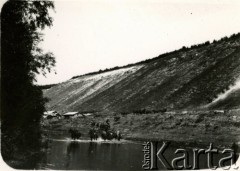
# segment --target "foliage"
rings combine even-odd
[[[43,50],[38,47],[38,45],[43,39],[41,32],[46,26],[51,27],[53,19],[50,16],[48,10],[54,8],[53,2],[49,1],[17,1],[9,0],[3,5],[1,16],[1,56],[1,71],[2,83],[1,88],[2,138],[2,153],[3,159],[7,162],[13,160],[23,163],[21,164],[16,164],[14,167],[26,169],[35,167],[33,161],[40,147],[40,133],[39,124],[41,116],[44,110],[44,106],[45,100],[42,95],[40,88],[34,85],[35,78],[36,74],[42,73],[44,76],[47,72],[51,72],[51,68],[55,65],[55,59],[52,53],[43,53]]]

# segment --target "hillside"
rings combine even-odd
[[[206,43],[188,48],[184,47],[179,50],[161,55],[155,58],[126,66],[74,77],[68,81],[52,86],[48,89],[44,89],[44,96],[50,100],[46,105],[47,110],[56,110],[60,112],[71,111],[85,111],[112,112],[130,113],[134,111],[136,112],[169,110],[167,111],[187,109],[191,110],[207,108],[218,108],[225,109],[240,108],[240,86],[235,86],[240,79],[240,33],[211,43],[207,42]],[[223,94],[227,95],[223,98],[217,98]],[[232,90],[230,89],[236,87]]]

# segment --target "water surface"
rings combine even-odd
[[[45,155],[44,159],[41,161],[40,166],[41,169],[52,169],[75,170],[142,170],[143,158],[144,154],[142,150],[143,150],[143,142],[138,142],[123,140],[119,141],[115,140],[111,141],[106,141],[100,140],[92,142],[89,140],[80,140],[74,141],[69,138],[62,138],[60,139],[52,139],[48,140],[48,146]],[[177,148],[183,148],[187,149],[189,157],[188,160],[189,165],[193,165],[193,154],[192,149],[197,148],[196,145],[194,147],[190,147],[185,145],[175,146],[171,146],[171,143],[164,153],[164,155],[171,165],[172,159],[180,155],[175,153]],[[199,166],[201,169],[208,168],[207,161],[207,155],[200,154],[199,157]],[[215,154],[212,161],[214,165],[217,165],[220,158],[221,158],[225,155],[219,154]],[[163,165],[158,161],[158,169],[165,169]],[[160,141],[158,144],[158,149],[163,145]],[[179,162],[179,166],[184,163]]]

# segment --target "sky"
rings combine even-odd
[[[55,70],[57,74],[53,73],[46,76],[37,76],[37,84],[43,85],[62,82],[67,80],[74,76],[117,66],[122,66],[158,56],[160,54],[178,49],[184,46],[189,46],[209,41],[240,32],[240,1],[238,0],[203,0],[104,0],[89,0],[67,1],[59,0],[55,2],[55,12],[50,12],[54,20],[52,27],[44,30],[44,41],[39,45],[47,52],[53,52],[56,59],[56,65]]]

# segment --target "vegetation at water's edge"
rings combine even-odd
[[[51,71],[51,69],[55,64],[55,59],[52,52],[44,53],[43,50],[37,46],[43,39],[40,30],[43,30],[46,26],[50,27],[52,24],[52,18],[48,15],[48,10],[54,8],[53,2],[49,1],[15,1],[9,0],[2,6],[1,19],[1,132],[1,153],[4,161],[10,166],[17,169],[31,169],[36,168],[36,164],[40,159],[41,141],[40,120],[45,109],[44,104],[46,101],[40,88],[34,85],[35,78],[36,74],[42,73],[43,75]]]

